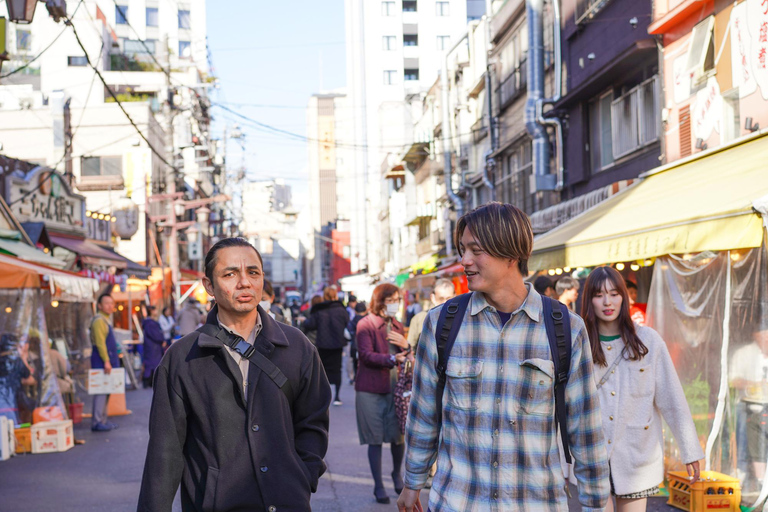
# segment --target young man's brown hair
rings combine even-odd
[[[469,229],[483,250],[493,257],[517,260],[520,271],[524,277],[528,275],[527,261],[530,257],[533,246],[533,233],[528,216],[518,208],[510,204],[492,202],[478,207],[461,217],[457,223],[454,240],[455,245],[459,254],[464,254],[460,242],[465,229]]]

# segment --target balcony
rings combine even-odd
[[[501,111],[505,109],[519,96],[527,89],[526,61],[522,60],[517,68],[511,72],[500,84],[497,89],[499,96],[499,103]]]
[[[658,140],[660,136],[661,127],[658,76],[654,76],[632,89],[626,94],[613,101],[611,105],[613,156],[615,160],[635,151]]]
[[[136,55],[112,54],[110,56],[110,70],[115,71],[136,71],[143,72],[162,71],[159,67],[152,62],[147,61],[146,57],[139,57]]]
[[[480,118],[472,125],[471,130],[474,144],[478,144],[482,140],[488,135],[488,130],[484,123],[484,118]]]
[[[416,253],[419,258],[434,253],[443,241],[441,240],[439,231],[432,231],[428,236],[418,241],[416,245]]]
[[[577,25],[594,18],[610,0],[576,0],[575,18]]]

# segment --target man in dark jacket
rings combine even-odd
[[[238,350],[245,342],[274,364],[287,379],[289,392],[278,386],[275,372],[268,373],[238,352],[222,342],[231,339],[222,331],[215,337],[199,331],[184,337],[170,347],[155,373],[154,394],[150,418],[150,437],[138,507],[139,512],[171,511],[174,496],[181,482],[181,502],[183,511],[260,511],[269,512],[310,510],[310,497],[326,468],[323,458],[327,450],[331,392],[316,350],[300,331],[272,319],[258,304],[262,295],[263,267],[259,253],[243,238],[230,238],[216,242],[206,257],[204,286],[218,303],[208,315],[206,329],[222,329],[241,338]]]

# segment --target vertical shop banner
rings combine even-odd
[[[687,51],[673,61],[674,84],[674,100],[676,104],[684,103],[691,95],[691,82],[693,74],[687,67],[688,51]]]
[[[695,139],[708,140],[711,135],[713,130],[720,133],[720,125],[723,109],[723,102],[718,83],[715,77],[711,77],[707,82],[706,86],[697,93],[692,113],[693,128]]]
[[[752,41],[752,47],[751,51],[752,57],[753,72],[757,83],[761,90],[763,99],[768,100],[768,0],[747,0],[747,12],[749,23],[750,34]]]
[[[757,87],[752,68],[751,38],[748,25],[747,8],[747,1],[737,5],[732,9],[730,22],[731,26],[731,51],[732,73],[733,86],[739,88],[739,94],[740,98],[748,96],[755,92]]]

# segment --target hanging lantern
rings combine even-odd
[[[34,16],[37,0],[6,0],[9,18],[11,22],[22,24],[28,24],[32,22]]]
[[[140,214],[138,205],[131,198],[125,197],[118,200],[113,207],[112,216],[116,220],[112,225],[112,230],[115,235],[125,240],[129,239],[139,230],[139,220]]]

